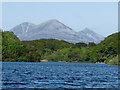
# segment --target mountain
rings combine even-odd
[[[11,29],[11,31],[13,31],[15,35],[17,35],[21,40],[21,36],[22,37],[29,31],[37,25],[34,25],[34,24],[27,22],[23,22],[25,23],[22,23],[18,25]]]
[[[93,31],[88,28],[86,28],[83,30],[78,32],[78,35],[85,37],[88,41],[86,42],[93,42],[98,43],[103,40],[104,40],[104,37],[101,35],[100,35]]]
[[[103,37],[94,32],[90,30],[86,30],[86,29],[82,31],[78,32],[76,32],[72,29],[69,27],[65,25],[59,21],[55,19],[51,19],[53,20],[50,20],[46,22],[42,23],[38,25],[35,25],[31,23],[25,22],[21,24],[16,26],[17,27],[12,28],[11,31],[13,31],[15,34],[16,35],[18,36],[20,40],[29,40],[44,39],[54,39],[63,40],[74,43],[83,42],[87,43],[89,42],[93,42],[97,43],[101,41],[102,39],[103,41]]]

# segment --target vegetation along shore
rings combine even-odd
[[[116,65],[120,65],[120,61],[118,57],[119,57],[120,53],[119,47],[120,40],[119,35],[120,37],[120,31],[119,33],[115,33],[105,38],[106,39],[100,42],[101,43],[96,44],[92,42],[88,43],[88,44],[80,42],[75,44],[61,40],[51,39],[42,39],[27,41],[20,41],[18,37],[12,32],[8,31],[1,31],[2,37],[1,36],[0,39],[2,38],[2,44],[0,44],[0,48],[2,48],[2,61],[6,61],[25,62],[40,62],[41,60],[51,62],[51,61],[54,62],[92,62],[94,63],[99,62]]]

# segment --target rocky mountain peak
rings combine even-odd
[[[29,40],[44,39],[42,38],[46,39],[50,38],[54,39],[63,40],[74,43],[81,42],[86,42],[84,43],[93,42],[97,43],[104,39],[105,38],[100,35],[96,33],[88,28],[86,28],[83,30],[79,32],[77,32],[72,29],[59,21],[55,19],[50,19],[52,20],[49,20],[38,25],[34,25],[34,24],[28,22],[24,22],[19,25],[16,26],[12,29],[10,30],[13,31],[20,39],[21,40]]]

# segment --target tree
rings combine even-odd
[[[80,42],[78,43],[76,43],[75,46],[76,47],[80,48],[88,46],[87,45],[87,44]]]
[[[88,47],[93,47],[97,45],[93,42],[89,42]]]

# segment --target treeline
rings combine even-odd
[[[92,42],[88,44],[82,43],[82,42],[74,44],[72,43],[67,42],[62,40],[50,39],[43,39],[28,41],[20,41],[13,32],[5,31],[6,32],[2,32],[2,60],[5,61],[15,61],[22,62],[20,61],[29,62],[40,62],[40,60],[46,59],[49,61],[56,62],[60,61],[67,62],[103,62],[108,63],[109,61],[112,62],[111,60],[115,60],[113,58],[117,57],[118,53],[119,55],[119,50],[118,45],[120,41],[120,40],[118,37],[120,34],[120,33],[116,33],[111,35],[106,38],[105,39],[105,40],[98,44],[96,44]]]

